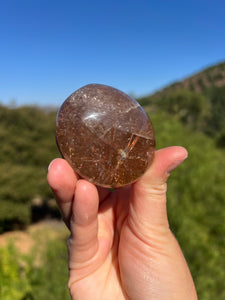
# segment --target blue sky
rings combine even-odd
[[[58,106],[75,90],[88,83],[99,83],[111,85],[127,93],[131,93],[137,97],[151,93],[158,89],[175,81],[180,80],[212,64],[225,60],[225,0],[160,0],[156,1],[146,0],[115,0],[111,1],[91,0],[72,1],[68,0],[61,1],[43,0],[2,0],[0,4],[0,103],[9,104],[13,101],[18,105],[27,104],[54,105]]]

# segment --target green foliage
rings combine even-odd
[[[28,275],[32,289],[33,300],[46,300],[44,299],[53,300],[63,300],[70,299],[69,292],[67,286],[68,276],[68,262],[66,244],[65,240],[61,241],[53,240],[49,242],[47,249],[45,253],[42,257],[42,262],[41,266],[35,266],[35,261],[32,257],[31,264],[30,272]],[[37,250],[35,255],[38,255]]]
[[[47,113],[42,109],[35,107],[23,107],[11,109],[1,106],[0,109],[0,126],[1,150],[0,163],[7,161],[18,165],[27,166],[33,166],[46,167],[49,160],[56,154],[55,139],[54,140],[55,132],[55,123],[56,113]],[[48,148],[48,152],[46,154],[46,147]]]
[[[224,130],[225,126],[225,86],[223,86],[219,88],[212,88],[206,93],[208,97],[210,106],[211,108],[211,118],[209,118],[208,123],[208,128],[207,133],[211,134],[212,135],[216,135]]]
[[[207,99],[203,95],[193,92],[186,90],[177,90],[165,96],[158,100],[158,105],[159,109],[164,110],[172,115],[177,115],[182,122],[187,125],[192,129],[200,128],[204,126],[205,120],[209,113],[209,105]]]
[[[225,148],[225,130],[222,130],[218,135],[217,139],[216,140],[216,146],[219,148]]]
[[[37,196],[44,198],[53,197],[47,184],[46,179],[47,168],[50,161],[54,158],[59,155],[55,142],[55,124],[56,112],[48,113],[41,109],[36,107],[21,107],[11,109],[0,105],[0,138],[1,142],[0,163],[0,203],[1,207],[0,216],[0,232],[10,227],[10,223],[25,225],[29,223],[31,215],[30,210],[32,199]]]
[[[198,291],[199,299],[209,300],[214,298],[217,299],[225,299],[224,281],[225,275],[225,209],[225,188],[224,184],[225,180],[225,167],[224,152],[215,148],[213,140],[198,132],[196,133],[183,127],[177,120],[164,113],[152,114],[152,119],[155,129],[158,148],[173,145],[181,145],[187,148],[189,155],[188,159],[176,170],[172,172],[168,182],[168,210],[170,225],[182,248],[191,270]]]
[[[209,89],[205,89],[203,93],[197,93],[190,89],[178,89],[172,90],[167,93],[163,93],[143,98],[139,100],[140,104],[148,111],[158,112],[163,111],[169,114],[177,119],[190,129],[200,131],[214,138],[216,147],[225,147],[224,135],[225,121],[225,86],[217,87],[214,86]]]
[[[18,252],[15,247],[11,244],[4,248],[0,249],[0,299],[9,300],[66,300],[70,298],[67,286],[68,275],[66,241],[61,239],[59,240],[50,240],[47,246],[47,249],[43,251],[43,245],[35,245],[31,255],[25,256]],[[42,254],[40,259],[40,253]]]
[[[26,204],[27,203],[16,203],[13,201],[1,200],[0,205],[1,203],[0,216],[0,233],[12,229],[12,222],[18,227],[23,228],[30,223],[31,217],[31,212],[30,203]]]
[[[23,297],[31,293],[31,287],[28,276],[29,268],[24,262],[24,257],[20,256],[18,252],[14,246],[11,244],[6,248],[0,248],[0,271],[1,269],[0,276],[0,299],[9,300],[14,299],[16,300],[27,299]]]

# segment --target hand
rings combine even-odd
[[[79,300],[99,299],[108,300],[132,299],[137,300],[153,299],[178,300],[188,300],[197,299],[195,289],[190,272],[179,246],[169,227],[166,208],[166,182],[170,172],[182,162],[187,156],[187,151],[181,147],[170,147],[156,151],[153,163],[149,170],[135,183],[130,186],[120,188],[112,192],[104,188],[99,188],[86,180],[79,178],[64,159],[56,159],[49,165],[48,182],[54,193],[65,222],[72,233],[68,241],[69,261],[69,287],[72,299]]]

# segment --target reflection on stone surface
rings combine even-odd
[[[89,84],[76,91],[64,101],[58,113],[56,123],[56,134],[57,144],[62,155],[79,175],[100,186],[117,188],[131,183],[137,180],[148,168],[153,160],[155,148],[155,138],[152,124],[148,116],[139,104],[127,95],[116,89],[108,86],[97,84]]]

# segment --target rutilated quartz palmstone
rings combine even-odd
[[[151,164],[153,160],[155,149],[155,137],[152,124],[148,116],[142,107],[133,99],[124,93],[116,89],[109,86],[98,84],[89,84],[79,89],[66,99],[60,108],[58,112],[56,123],[56,138],[58,147],[62,155],[80,176],[99,186],[116,188],[133,183],[144,174]]]

